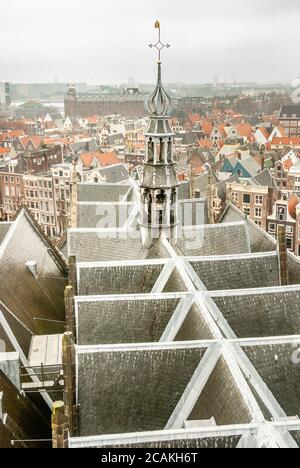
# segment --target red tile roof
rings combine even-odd
[[[300,144],[300,137],[274,137],[272,141],[272,145],[292,146],[294,145],[299,146]]]
[[[10,153],[11,149],[12,148],[6,148],[0,147],[0,156],[2,156],[6,154]]]
[[[300,200],[297,195],[293,195],[289,200],[288,204],[288,208],[290,216],[295,219],[296,219],[296,208],[297,206],[300,202]]]
[[[244,123],[246,124],[240,124],[236,126],[237,131],[239,135],[239,136],[247,138],[251,138],[250,137],[252,134],[252,129],[250,125],[251,124]]]
[[[26,136],[24,137],[20,137],[19,140],[21,143],[24,149],[26,149],[31,142],[35,149],[39,149],[43,141],[41,137],[37,136]]]
[[[84,166],[87,168],[91,167],[92,163],[93,163],[94,159],[97,159],[101,167],[110,166],[118,164],[120,164],[120,161],[117,156],[114,152],[103,153],[99,151],[94,151],[96,152],[89,152],[80,154],[80,158]]]
[[[201,125],[202,130],[203,132],[206,136],[210,136],[214,127],[213,128],[213,124],[210,122],[203,122]]]
[[[189,120],[192,125],[196,125],[195,124],[201,121],[201,118],[199,114],[197,113],[193,114],[189,114]]]
[[[289,158],[288,159],[284,161],[283,166],[284,164],[284,168],[286,171],[290,169],[293,165],[293,161]]]
[[[97,116],[90,116],[85,119],[89,122],[87,123],[93,124],[97,124],[99,119],[98,118]]]
[[[204,148],[209,149],[211,148],[212,144],[211,140],[210,140],[204,139],[206,140],[198,140],[198,145],[200,148]]]
[[[117,156],[115,152],[110,152],[108,153],[100,153],[97,157],[97,158],[99,162],[102,167],[106,166],[110,166],[118,164],[120,164],[120,161]]]
[[[10,130],[6,131],[1,134],[0,135],[0,141],[10,140],[14,139],[19,138],[22,136],[25,136],[25,134],[23,130]]]

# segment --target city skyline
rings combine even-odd
[[[153,63],[156,59],[154,52],[146,48],[154,40],[153,23],[158,18],[162,24],[162,39],[173,46],[163,56],[164,81],[183,82],[189,84],[211,82],[216,75],[220,82],[244,82],[255,81],[290,82],[299,76],[297,61],[297,24],[300,18],[300,5],[296,0],[287,0],[284,5],[278,1],[265,0],[262,4],[255,0],[241,9],[238,0],[230,0],[226,3],[216,0],[204,5],[192,0],[187,0],[184,7],[178,2],[151,0],[140,2],[132,1],[129,6],[119,0],[112,5],[89,0],[90,8],[83,11],[83,3],[78,0],[71,2],[53,0],[51,9],[42,3],[37,10],[36,3],[31,0],[25,3],[19,0],[14,0],[2,6],[2,23],[0,39],[3,46],[0,52],[1,80],[13,82],[51,82],[56,78],[63,82],[79,81],[94,84],[126,83],[131,75],[138,82],[152,83],[155,79]]]

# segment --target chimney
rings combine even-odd
[[[286,242],[286,227],[283,225],[278,225],[277,235],[278,245],[279,264],[280,270],[280,282],[281,286],[286,286],[289,284],[288,263],[288,256]]]
[[[76,380],[75,357],[75,345],[73,333],[67,331],[63,336],[62,354],[63,360],[64,388],[64,392],[65,412],[67,420],[70,436],[75,436],[78,430],[77,415],[78,410],[76,404]]]
[[[66,326],[66,331],[73,333],[75,337],[76,336],[75,315],[75,306],[74,295],[74,291],[72,286],[68,285],[65,289],[64,300],[65,300],[65,304]]]
[[[67,420],[65,416],[65,406],[62,401],[58,401],[53,404],[52,415],[51,419],[52,433],[52,449],[59,449],[68,448],[68,433]]]
[[[262,172],[265,168],[265,163],[264,152],[262,151],[260,152],[261,164],[261,170]]]

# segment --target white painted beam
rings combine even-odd
[[[185,420],[187,420],[199,398],[208,381],[210,376],[214,369],[221,355],[221,346],[218,344],[208,349],[205,354],[194,373],[194,374],[172,414],[168,422],[165,427],[165,430],[178,429],[182,428]]]

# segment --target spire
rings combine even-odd
[[[146,104],[147,110],[151,117],[163,117],[168,116],[171,112],[173,108],[173,101],[172,99],[165,90],[162,83],[161,72],[161,62],[158,62],[158,73],[157,84],[155,90],[151,96],[147,100]]]
[[[160,30],[160,24],[157,20],[155,27],[158,31],[158,41],[154,44],[150,44],[150,48],[155,48],[158,52],[158,67],[157,84],[154,91],[147,101],[146,106],[148,110],[150,118],[148,127],[145,133],[145,158],[140,185],[141,206],[140,219],[141,232],[143,245],[147,247],[151,246],[154,240],[160,238],[162,234],[173,243],[176,243],[177,237],[178,213],[178,183],[176,165],[173,152],[173,140],[174,134],[170,125],[169,118],[172,108],[172,100],[163,87],[162,80],[161,51],[165,48],[169,48],[170,44],[165,44],[161,41]]]
[[[164,44],[161,40],[161,35],[160,22],[156,20],[155,27],[158,31],[158,41],[154,44],[149,45],[150,48],[155,48],[158,52],[158,59],[157,66],[158,64],[157,84],[155,89],[152,95],[148,99],[146,104],[147,110],[152,117],[163,117],[167,116],[171,113],[173,106],[173,101],[172,99],[165,90],[162,83],[162,72],[161,53],[164,48],[170,48],[170,44]]]

